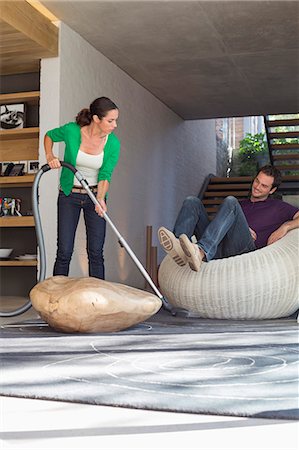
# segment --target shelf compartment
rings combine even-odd
[[[34,160],[38,160],[39,137],[37,133],[36,137],[29,138],[28,136],[24,139],[18,139],[14,140],[10,139],[2,139],[0,146],[0,161],[7,161]]]
[[[9,227],[33,227],[35,226],[34,217],[32,216],[20,216],[22,217],[14,216],[7,216],[5,217],[0,217],[0,228]]]

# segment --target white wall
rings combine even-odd
[[[40,101],[40,143],[39,154],[40,166],[46,163],[43,144],[44,136],[47,130],[58,127],[60,123],[60,64],[61,60],[58,58],[52,58],[41,60],[41,71],[40,90],[41,94]],[[47,276],[51,276],[55,259],[56,251],[56,243],[57,235],[56,231],[57,223],[57,209],[56,205],[58,192],[59,178],[59,171],[52,171],[44,174],[40,180],[39,189],[39,201],[41,218],[47,257]]]
[[[152,225],[154,231],[153,244],[157,246],[156,229],[162,225],[172,227],[180,205],[185,197],[190,194],[197,194],[206,175],[216,170],[216,145],[214,120],[195,121],[184,121],[95,49],[67,26],[62,23],[60,35],[60,53],[58,58],[43,61],[41,72],[41,140],[46,130],[72,120],[81,108],[88,107],[92,100],[100,96],[108,96],[118,105],[120,112],[117,134],[121,141],[121,157],[113,176],[109,194],[108,214],[142,263],[145,264],[145,234],[147,225]],[[108,229],[105,247],[106,279],[121,282],[143,288],[144,280],[124,249],[120,248],[113,233]],[[50,208],[51,214],[44,212],[46,243],[49,263],[48,272],[50,277],[54,259],[56,238],[56,216],[55,209],[58,180],[52,173],[47,180],[47,189],[42,191],[40,203]],[[82,220],[77,234],[75,250],[71,267],[70,276],[87,276],[87,264],[85,248],[85,228]],[[163,256],[163,252],[159,248],[159,261]]]

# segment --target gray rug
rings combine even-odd
[[[295,318],[260,321],[231,321],[173,317],[163,310],[149,320],[130,329],[116,333],[83,335],[79,334],[68,335],[55,332],[43,322],[27,322],[1,326],[1,342],[2,346],[0,394],[6,396],[46,399],[124,407],[194,413],[287,419],[298,419],[298,333]]]

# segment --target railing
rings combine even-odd
[[[200,191],[198,195],[199,200],[200,199],[203,199],[205,193],[212,177],[215,177],[215,175],[210,173],[206,178],[203,183]]]
[[[272,153],[271,148],[271,144],[270,140],[268,127],[267,120],[267,116],[263,116],[265,129],[266,136],[267,140],[268,148],[269,157],[271,165],[274,165],[274,162]]]

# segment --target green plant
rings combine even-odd
[[[265,133],[259,133],[255,134],[247,133],[245,137],[240,141],[238,150],[233,157],[231,171],[231,176],[254,176],[256,173],[259,167],[268,163],[269,163],[269,157],[267,141],[265,139]]]
[[[268,145],[265,139],[265,133],[258,133],[254,135],[247,133],[245,137],[240,141],[239,150],[240,155],[246,160],[251,159],[255,159],[257,154],[260,154],[268,152]]]
[[[239,149],[240,167],[240,175],[255,175],[259,167],[269,163],[268,143],[265,139],[265,133],[260,133],[254,134],[247,133],[244,139],[240,141]]]

